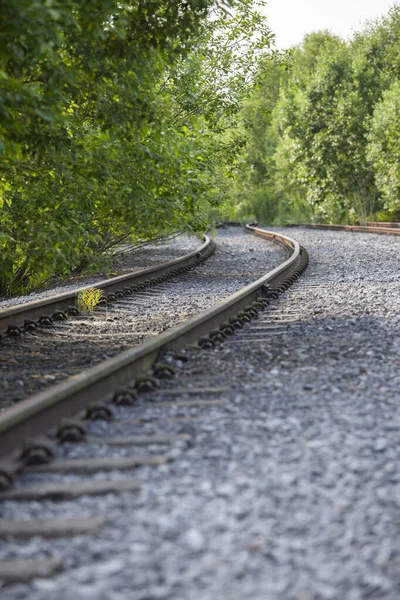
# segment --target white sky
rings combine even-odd
[[[267,16],[268,25],[275,34],[277,47],[281,49],[287,48],[301,42],[305,33],[311,32],[323,29],[328,29],[333,33],[346,38],[350,37],[353,32],[361,29],[364,22],[387,14],[390,7],[396,4],[396,0],[267,0],[268,4],[261,12]]]

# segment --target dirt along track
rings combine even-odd
[[[165,457],[164,464],[142,466],[135,475],[141,485],[137,493],[122,493],[57,501],[2,501],[1,519],[42,518],[105,519],[92,523],[92,534],[73,536],[65,534],[53,539],[35,536],[23,541],[11,536],[1,545],[0,559],[42,559],[49,572],[47,579],[36,572],[26,581],[5,586],[1,591],[4,600],[27,598],[34,600],[71,599],[126,600],[190,600],[251,598],[257,600],[398,599],[400,586],[399,514],[400,402],[399,238],[299,229],[294,236],[310,253],[310,267],[304,276],[254,320],[222,344],[210,350],[191,350],[189,362],[177,363],[178,377],[146,395],[133,407],[119,409],[115,422],[88,422],[92,444],[67,444],[57,449],[60,461],[97,456],[119,459],[151,454]],[[70,470],[64,461],[64,472],[37,470],[22,476],[16,490],[35,484],[42,489],[61,480],[72,487],[85,476]],[[123,481],[123,470],[97,470],[91,477],[94,482]],[[172,436],[169,443],[140,446],[131,436]],[[107,439],[132,438],[123,445],[107,444]]]

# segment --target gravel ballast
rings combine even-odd
[[[171,461],[159,467],[144,467],[131,472],[97,472],[92,480],[137,478],[142,488],[138,494],[111,494],[97,498],[84,497],[72,502],[3,502],[0,508],[2,519],[35,518],[107,517],[109,523],[94,537],[82,536],[52,540],[33,538],[25,542],[9,539],[0,547],[0,559],[60,559],[64,571],[49,578],[37,577],[30,582],[3,586],[1,599],[62,600],[156,600],[252,599],[257,600],[398,600],[400,590],[399,495],[400,424],[399,369],[400,361],[399,238],[297,229],[289,232],[310,252],[310,269],[293,287],[235,335],[213,350],[192,352],[188,363],[178,363],[178,378],[142,398],[134,408],[119,408],[115,423],[93,422],[88,425],[89,435],[107,437],[150,434],[186,434],[191,437],[170,445],[142,447],[97,445],[70,445],[57,449],[61,458],[100,456],[116,457],[165,453]],[[21,476],[18,486],[42,482],[81,481],[80,475],[32,474]],[[208,394],[190,393],[190,389],[208,387]],[[200,406],[202,398],[216,404]],[[197,400],[196,407],[186,401]]]

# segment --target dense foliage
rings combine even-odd
[[[198,229],[204,227],[211,209],[226,200],[245,144],[246,132],[238,126],[236,116],[253,86],[260,56],[270,44],[272,35],[256,8],[256,0],[125,0],[0,0],[0,296],[33,286],[51,275],[75,271],[92,262],[102,249],[127,237],[145,239],[183,226]]]
[[[370,24],[348,43],[327,32],[319,32],[306,36],[301,46],[292,49],[290,69],[274,66],[269,59],[264,61],[260,70],[261,85],[244,109],[252,139],[247,156],[248,168],[246,177],[238,189],[234,211],[240,216],[254,216],[260,220],[279,223],[289,219],[303,222],[309,219],[343,222],[372,218],[393,219],[400,217],[400,7],[394,7],[384,19]]]

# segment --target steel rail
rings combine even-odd
[[[212,240],[206,235],[202,244],[195,250],[181,257],[169,261],[159,266],[150,268],[100,281],[89,286],[84,286],[71,291],[55,295],[49,297],[0,310],[0,333],[5,332],[9,326],[21,326],[27,321],[32,321],[41,317],[45,314],[54,313],[58,311],[65,312],[73,305],[81,292],[89,288],[103,289],[107,294],[119,293],[131,285],[138,285],[154,278],[171,275],[175,269],[194,266],[199,259],[211,248]]]
[[[389,228],[399,229],[400,227],[400,223],[398,222],[378,222],[374,221],[376,222],[366,222],[358,223],[358,225],[363,226],[365,226],[369,228],[376,227],[382,228],[386,228],[391,229]]]
[[[246,308],[253,302],[265,298],[265,304],[273,286],[280,291],[288,288],[306,269],[308,263],[307,252],[293,239],[281,234],[247,226],[247,231],[276,243],[289,250],[290,256],[283,263],[249,285],[210,308],[134,348],[126,351],[91,368],[46,391],[41,392],[0,414],[0,459],[19,460],[15,454],[28,438],[42,435],[59,424],[61,419],[74,417],[94,401],[108,400],[115,390],[131,383],[140,374],[149,370],[162,351],[183,349],[187,344],[192,344],[218,327],[223,330],[224,323],[245,309],[251,312],[251,308]],[[3,473],[5,469],[3,461]]]
[[[390,226],[387,223],[385,227],[378,226],[375,222],[372,227],[368,224],[362,225],[347,225],[325,224],[291,224],[286,226],[296,228],[294,227],[313,229],[341,231],[348,231],[362,233],[371,233],[383,235],[392,235],[396,236],[400,235],[400,229],[397,223]]]

